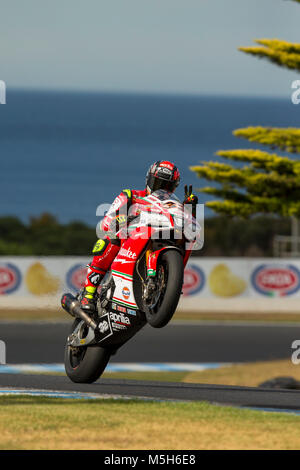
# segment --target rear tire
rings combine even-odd
[[[79,354],[74,354],[72,348],[66,344],[65,349],[64,361],[66,373],[72,382],[79,383],[93,383],[102,375],[110,359],[110,351],[98,345],[93,346],[76,348],[78,353]],[[72,332],[77,325],[79,320],[76,319],[72,326]]]
[[[167,274],[166,284],[162,300],[157,309],[158,310],[146,308],[145,311],[147,321],[152,327],[161,328],[165,326],[172,318],[176,310],[182,290],[184,270],[183,259],[181,253],[173,248],[172,250],[164,251],[158,260],[157,271],[160,266],[163,266]]]

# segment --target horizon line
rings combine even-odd
[[[120,90],[106,89],[100,90],[92,89],[93,90],[77,88],[79,89],[33,87],[9,87],[6,83],[7,91],[7,95],[12,92],[13,93],[40,93],[76,94],[99,95],[132,95],[147,96],[170,97],[201,98],[205,97],[213,99],[223,98],[234,99],[255,99],[278,100],[287,100],[287,95],[273,95],[253,94],[227,93],[197,92],[171,91],[133,90]]]

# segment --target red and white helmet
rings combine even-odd
[[[147,173],[146,178],[146,189],[152,193],[157,190],[162,189],[173,193],[179,184],[180,180],[180,174],[176,166],[172,163],[168,161],[158,161],[152,164]]]

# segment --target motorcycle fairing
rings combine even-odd
[[[165,246],[155,251],[151,252],[147,258],[147,276],[151,277],[155,277],[156,275],[158,258],[162,252],[167,250],[174,249],[178,251],[180,251],[177,247],[170,245],[172,246]]]
[[[111,270],[115,286],[112,301],[128,308],[138,309],[133,289],[133,279],[136,263],[144,250],[154,230],[150,227],[137,227],[131,234],[129,239],[125,240],[117,256],[111,266]]]

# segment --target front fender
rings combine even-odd
[[[169,250],[175,250],[179,252],[182,254],[181,250],[177,247],[173,246],[166,246],[160,249],[149,253],[148,251],[146,254],[147,258],[147,276],[150,277],[154,277],[156,276],[157,266],[158,260],[162,252]]]

